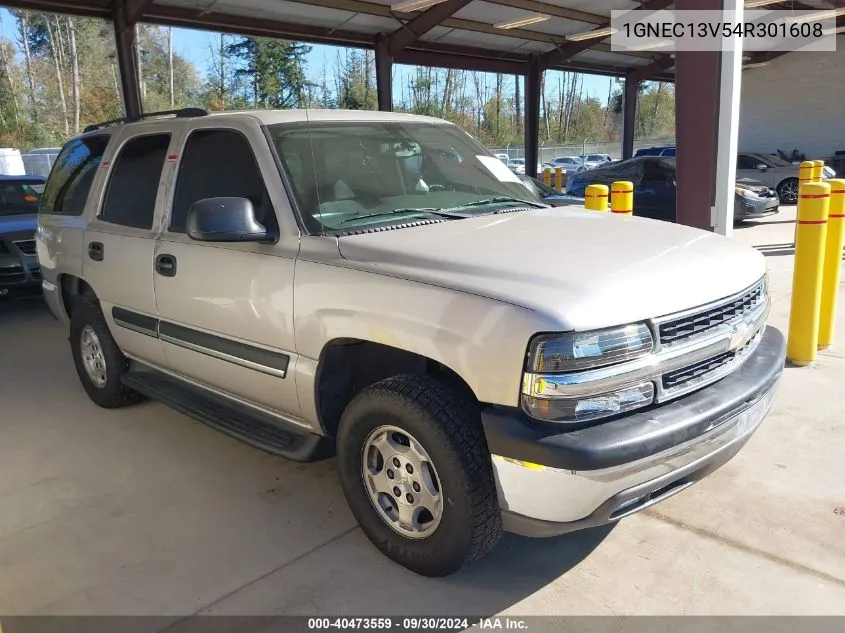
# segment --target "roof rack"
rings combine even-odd
[[[209,114],[205,109],[199,108],[184,108],[180,109],[144,113],[139,117],[123,117],[89,125],[84,128],[83,133],[87,133],[113,125],[127,123],[137,122],[145,119],[157,117],[172,116],[176,118],[184,118],[205,116]]]

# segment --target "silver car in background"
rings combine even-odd
[[[796,204],[798,192],[799,164],[794,164],[773,155],[760,152],[739,152],[737,156],[737,163],[736,178],[741,179],[751,179],[760,181],[764,184],[775,189],[781,202],[785,204]],[[832,168],[826,166],[824,170],[824,177],[832,178],[837,175]]]

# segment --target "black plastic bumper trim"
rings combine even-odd
[[[775,328],[767,327],[757,348],[738,369],[716,383],[678,399],[655,408],[578,430],[563,431],[533,422],[521,410],[491,406],[482,410],[482,419],[488,446],[493,454],[561,469],[582,471],[608,468],[639,460],[683,444],[715,428],[755,402],[777,382],[783,370],[786,346],[783,335]]]

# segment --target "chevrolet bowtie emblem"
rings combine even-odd
[[[732,328],[731,335],[730,348],[734,349],[746,342],[750,325],[744,322],[735,324]]]

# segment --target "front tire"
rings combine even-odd
[[[781,203],[791,205],[797,203],[799,188],[799,182],[797,178],[788,178],[778,184],[776,190]]]
[[[430,376],[407,375],[389,378],[366,388],[350,402],[343,414],[337,438],[337,451],[341,482],[348,504],[365,534],[383,554],[406,568],[425,576],[445,576],[483,556],[495,545],[503,532],[490,456],[480,422],[477,404]]]
[[[119,349],[110,332],[97,300],[92,297],[84,297],[79,300],[72,313],[70,324],[70,339],[73,358],[80,381],[91,400],[103,408],[115,408],[124,406],[141,400],[142,396],[122,383],[122,376],[128,368],[128,361]]]

